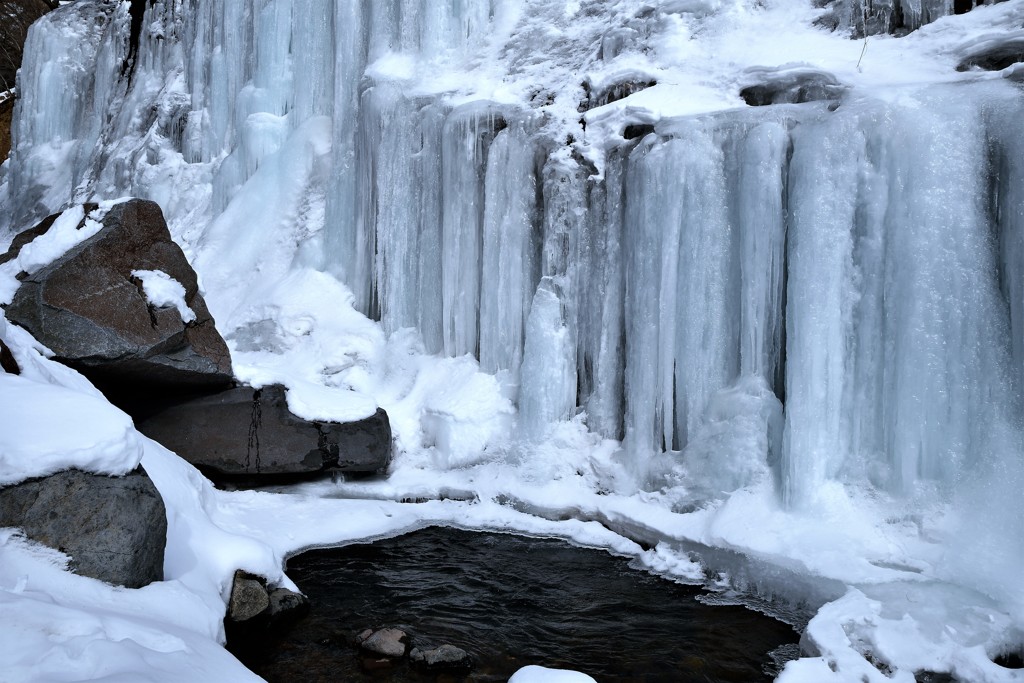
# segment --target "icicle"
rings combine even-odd
[[[536,181],[534,173],[534,150],[522,123],[516,122],[496,135],[488,153],[483,231],[483,257],[480,312],[480,361],[482,369],[488,372],[508,371],[511,384],[518,384],[519,367],[522,362],[524,327],[536,281],[538,268],[534,236],[534,226],[536,210]]]
[[[482,253],[482,228],[484,208],[483,181],[486,165],[486,153],[496,120],[485,103],[474,103],[452,111],[445,125],[443,155],[444,201],[443,212],[443,328],[445,353],[452,356],[477,353]]]
[[[538,286],[532,304],[527,324],[519,406],[519,428],[521,436],[528,441],[541,440],[550,424],[569,418],[573,413],[576,395],[576,377],[574,343],[571,332],[566,324],[562,295],[554,278],[544,276]]]
[[[780,483],[784,502],[797,507],[809,501],[839,464],[844,451],[842,403],[851,312],[852,262],[852,228],[856,211],[858,182],[864,142],[855,122],[841,114],[827,123],[807,123],[794,132],[795,147],[789,177],[791,217],[787,306],[786,419]]]
[[[740,141],[736,152],[738,169],[735,194],[731,201],[735,203],[740,234],[739,243],[739,259],[742,288],[739,328],[741,332],[740,359],[740,374],[762,376],[770,387],[783,384],[777,374],[782,353],[782,323],[785,237],[784,176],[786,168],[789,139],[788,133],[782,125],[770,122],[757,125]]]

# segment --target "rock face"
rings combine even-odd
[[[29,538],[60,550],[72,557],[71,567],[76,573],[131,588],[137,588],[163,579],[163,560],[166,541],[166,515],[163,501],[149,477],[141,468],[123,477],[110,477],[73,470],[0,488],[0,526],[21,527]]]
[[[26,276],[6,311],[7,319],[29,330],[34,337],[54,351],[57,359],[81,371],[99,384],[145,382],[198,387],[227,386],[231,381],[230,355],[198,290],[197,277],[179,247],[172,240],[158,205],[150,201],[132,200],[113,206],[102,219],[103,229],[46,267]],[[150,306],[137,279],[131,275],[134,270],[162,270],[185,288],[185,302],[196,315],[195,321],[185,324],[176,308]],[[4,260],[11,258],[29,239],[16,239]],[[52,217],[30,232],[30,237],[46,230],[53,221]]]
[[[216,474],[232,476],[313,474],[333,470],[368,473],[386,470],[391,454],[391,430],[386,412],[379,408],[374,416],[352,423],[309,422],[288,412],[284,387],[273,385],[259,390],[248,387],[240,387],[173,406],[136,424],[139,431],[162,444],[193,464]]]

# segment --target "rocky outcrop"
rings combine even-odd
[[[751,70],[747,75],[748,79],[756,82],[741,89],[740,96],[750,106],[764,106],[776,104],[796,104],[817,101],[827,101],[840,99],[848,88],[839,82],[832,74],[813,68],[778,70],[773,69]]]
[[[995,40],[988,40],[970,52],[957,66],[957,71],[965,71],[973,69],[978,69],[990,71],[1000,71],[1018,63],[1024,62],[1024,37],[1014,37],[1009,39]]]
[[[197,277],[180,248],[173,242],[158,205],[150,201],[132,200],[112,206],[102,218],[102,229],[47,266],[22,277],[22,283],[6,312],[7,319],[29,330],[35,338],[55,352],[55,358],[77,369],[101,386],[112,384],[163,384],[178,387],[225,387],[232,381],[229,352],[198,289]],[[131,274],[137,270],[163,271],[185,288],[184,302],[195,315],[195,320],[185,323],[177,307],[150,305],[139,280]],[[9,260],[31,238],[46,231],[53,222],[52,217],[30,232],[28,238],[17,238],[3,260]]]
[[[178,404],[136,423],[139,431],[157,441],[198,467],[214,475],[238,476],[271,475],[307,475],[336,470],[347,472],[371,473],[385,470],[391,460],[391,430],[386,412],[379,408],[373,416],[351,423],[313,422],[297,417],[288,410],[284,388],[276,384],[260,389],[241,387]]]
[[[76,573],[131,588],[137,588],[163,579],[163,563],[166,540],[166,513],[162,499],[149,477],[140,468],[124,477],[111,477],[72,470],[0,488],[0,526],[20,527],[29,538],[62,551],[71,557],[71,567]]]

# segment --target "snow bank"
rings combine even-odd
[[[592,677],[573,671],[547,668],[534,665],[530,665],[520,669],[509,679],[509,683],[596,683]]]

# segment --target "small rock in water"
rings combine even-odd
[[[267,610],[270,605],[270,600],[264,584],[259,579],[238,570],[235,575],[228,610],[228,617],[232,620],[238,622],[246,621],[255,617]]]
[[[357,637],[357,642],[362,650],[368,653],[393,658],[402,658],[405,654],[409,636],[403,631],[396,628],[385,628],[375,631],[367,629]]]
[[[306,613],[309,608],[309,600],[303,595],[285,588],[278,587],[269,591],[269,610],[268,614],[272,627],[282,626],[293,622]]]
[[[461,648],[448,644],[444,644],[438,647],[430,649],[414,648],[410,653],[410,659],[413,664],[430,671],[446,670],[451,671],[464,671],[472,668],[472,658],[470,654]]]

